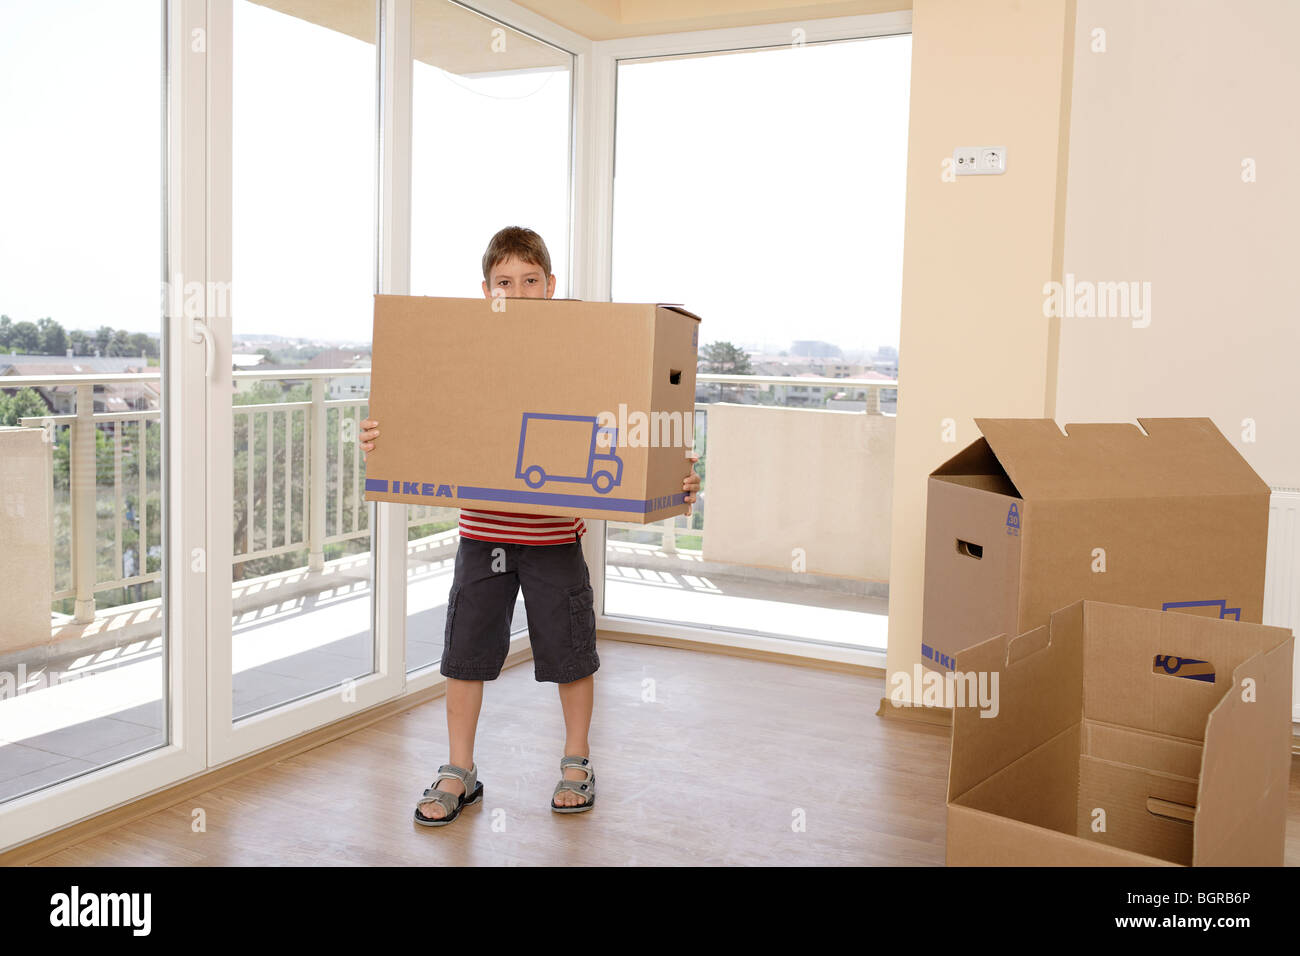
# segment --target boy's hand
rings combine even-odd
[[[684,501],[689,504],[693,502],[698,498],[696,494],[700,489],[701,482],[699,476],[694,469],[694,463],[698,461],[698,455],[692,455],[687,457],[692,461],[692,469],[688,476],[684,479],[683,486],[683,490],[687,493]],[[692,514],[693,509],[688,508],[687,515]]]
[[[363,461],[365,457],[364,453],[374,449],[374,441],[379,435],[377,420],[365,419],[360,424],[361,429],[358,435],[358,439],[359,445],[363,452]]]

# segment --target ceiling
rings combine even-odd
[[[522,6],[572,31],[592,39],[603,40],[635,36],[823,18],[863,15],[912,9],[912,0],[841,0],[837,2],[817,2],[813,0],[515,0]]]
[[[412,55],[417,60],[458,75],[476,75],[569,66],[569,55],[445,0],[412,0]],[[375,42],[375,0],[249,0],[259,5],[371,43]]]
[[[516,0],[520,5],[569,30],[595,40],[810,19],[861,15],[911,9],[912,0],[840,0],[834,3],[811,0]],[[412,53],[417,60],[460,75],[485,75],[499,72],[567,67],[568,55],[445,0],[413,0]],[[375,42],[375,0],[249,0],[254,3],[351,36],[368,43]]]

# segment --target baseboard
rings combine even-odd
[[[599,640],[654,645],[792,665],[819,670],[882,678],[886,675],[884,668],[740,647],[687,639],[650,635],[627,631],[598,630]]]
[[[917,705],[897,706],[887,697],[882,696],[875,716],[917,723],[921,723],[938,726],[951,727],[952,719],[951,708]]]

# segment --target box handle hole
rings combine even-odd
[[[1173,802],[1154,797],[1148,797],[1146,803],[1148,812],[1155,816],[1180,822],[1194,823],[1196,807]]]
[[[981,545],[976,544],[959,539],[956,539],[956,546],[959,553],[977,559],[982,559],[983,549]]]
[[[1006,648],[1004,667],[1009,668],[1020,663],[1030,657],[1051,647],[1051,637],[1050,628],[1046,625],[1042,625],[1034,629],[1009,639]]]
[[[1216,680],[1214,667],[1209,661],[1166,654],[1156,654],[1153,659],[1152,674],[1195,680],[1213,684]]]
[[[677,385],[681,383],[681,370],[670,370],[670,384]]]

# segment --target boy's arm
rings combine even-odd
[[[695,464],[698,460],[698,455],[687,456],[692,463],[690,473],[683,479],[683,489],[686,493],[685,502],[689,505],[697,499],[697,494],[700,488],[700,477],[695,470]],[[692,509],[688,507],[688,515],[692,514]]]

